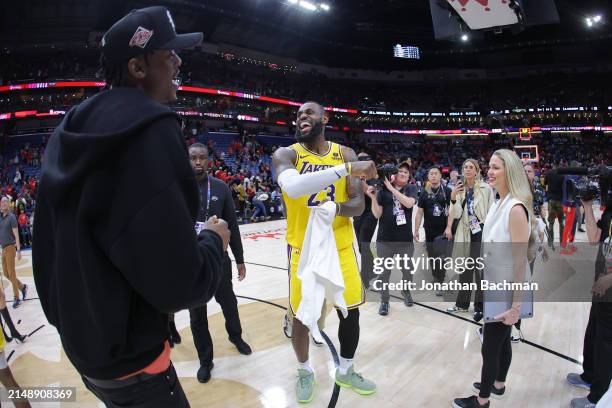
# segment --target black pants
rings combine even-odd
[[[179,381],[172,363],[169,368],[164,372],[135,383],[129,384],[133,379],[110,381],[105,381],[105,383],[115,383],[110,385],[93,384],[91,381],[84,377],[82,379],[86,387],[101,401],[109,408],[129,407],[132,408],[189,408],[190,406]],[[127,384],[121,387],[122,382]]]
[[[230,340],[236,340],[241,338],[242,332],[239,316],[236,297],[233,291],[232,283],[231,262],[227,254],[224,259],[223,268],[223,274],[218,288],[215,294],[215,300],[220,304],[225,320],[225,325]],[[197,350],[201,366],[211,365],[213,358],[213,342],[208,328],[207,309],[207,305],[203,304],[202,306],[190,309],[190,322],[195,346]]]
[[[361,269],[360,273],[363,284],[368,289],[370,280],[374,277],[373,270],[373,255],[370,247],[372,238],[377,224],[377,219],[369,212],[359,217],[355,217],[353,225],[354,225],[355,232],[359,245],[361,264]]]
[[[404,242],[401,243],[397,242],[377,242],[377,256],[380,258],[393,258],[397,255],[403,256],[406,255],[410,258],[413,256],[414,246],[412,243]],[[381,302],[389,302],[390,296],[388,286],[391,274],[393,269],[388,269],[383,266],[384,270],[379,276],[381,292]],[[401,267],[402,279],[407,282],[412,282],[413,278],[413,274],[411,268],[411,264],[409,261],[406,269]]]
[[[549,243],[554,243],[554,223],[557,218],[559,222],[559,242],[561,241],[563,233],[564,227],[564,220],[565,216],[563,210],[563,204],[559,201],[553,200],[549,200],[548,205],[548,229]]]
[[[610,309],[612,305],[604,302],[592,303],[589,319],[584,339],[583,358],[583,370],[582,379],[591,385],[590,393],[588,396],[589,401],[593,403],[597,403],[609,388],[612,377],[612,322],[610,321]]]
[[[495,381],[505,382],[512,358],[512,352],[510,334],[511,336],[511,327],[500,322],[484,323],[483,332],[483,342],[481,350],[483,361],[481,376],[481,386],[479,396],[482,398],[489,398],[492,387]]]
[[[474,310],[477,311],[482,312],[483,308],[483,295],[480,289],[480,283],[482,279],[482,272],[475,267],[465,270],[459,277],[459,281],[462,283],[470,283],[474,282],[477,284],[478,288],[475,293],[474,306]],[[482,236],[482,231],[475,234],[471,234],[470,251],[470,257],[474,259],[478,258],[480,255]],[[457,297],[456,306],[465,309],[469,308],[471,297],[471,290],[460,290]],[[460,245],[469,245],[466,243],[457,243]]]
[[[434,239],[439,236],[443,234],[446,227],[446,225],[436,226],[425,228],[425,233],[426,245],[428,256],[428,260],[432,261],[430,263],[432,274],[434,281],[440,283],[444,282],[446,273],[445,269],[441,267],[443,263],[437,262],[433,262],[436,258],[437,259],[441,258],[441,252],[443,252],[442,248],[437,248],[438,245],[434,245]],[[431,266],[432,262],[433,266]]]

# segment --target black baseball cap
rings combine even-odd
[[[174,22],[168,8],[161,6],[155,6],[133,10],[114,24],[104,35],[101,41],[102,53],[107,61],[116,63],[126,61],[132,58],[155,50],[191,48],[201,44],[203,37],[202,32],[196,33],[177,34]]]

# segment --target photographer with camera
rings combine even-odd
[[[383,181],[384,188],[380,189],[375,195],[370,189],[366,193],[372,200],[372,213],[379,221],[377,240],[377,256],[381,258],[393,258],[398,255],[412,257],[413,252],[412,217],[412,208],[416,203],[418,195],[417,186],[407,184],[410,176],[410,165],[408,161],[404,161],[397,168],[392,165],[385,165],[378,169],[379,176]],[[388,315],[390,298],[388,286],[392,270],[386,268],[380,276],[381,287],[381,302],[378,313],[383,316]],[[405,305],[409,307],[414,304],[410,291],[406,289],[402,291]],[[412,281],[412,274],[409,268],[401,268],[404,282]]]
[[[377,181],[373,180],[366,181],[362,180],[361,184],[365,197],[365,208],[363,213],[359,216],[353,218],[353,225],[359,246],[361,263],[361,276],[364,287],[368,289],[370,285],[370,281],[373,277],[373,256],[370,245],[378,222],[377,218],[372,215],[370,194],[374,194],[376,190],[375,185]],[[372,160],[371,156],[364,152],[358,154],[358,161],[368,161]]]
[[[571,408],[593,408],[607,391],[612,379],[612,245],[611,241],[612,229],[612,199],[609,188],[612,175],[609,168],[600,170],[601,205],[606,207],[599,221],[595,220],[593,206],[596,190],[590,189],[579,190],[578,194],[582,196],[582,202],[585,212],[587,237],[590,244],[600,244],[595,265],[595,282],[592,289],[593,295],[591,308],[587,328],[585,333],[583,355],[583,374],[571,373],[567,375],[567,381],[570,385],[590,391],[587,397],[576,398],[571,401]]]
[[[490,185],[481,181],[481,171],[477,160],[468,158],[462,165],[462,176],[460,180],[451,192],[451,200],[450,213],[444,234],[449,240],[454,238],[453,251],[453,258],[470,258],[475,259],[480,256],[480,246],[482,235],[483,223],[490,208],[494,202],[494,195]],[[471,290],[460,290],[455,304],[447,309],[447,313],[469,312]],[[470,283],[474,281],[478,284],[482,278],[475,267],[461,273],[459,279],[461,283]],[[475,321],[480,321],[483,315],[481,290],[476,290],[473,316]],[[453,235],[452,228],[454,220],[458,220],[456,230]]]
[[[429,261],[440,255],[440,249],[434,243],[434,239],[439,236],[443,235],[446,226],[451,194],[451,189],[441,185],[441,172],[438,167],[432,166],[427,173],[428,182],[419,196],[414,228],[414,237],[415,241],[420,241],[419,231],[422,219],[426,219],[424,224],[426,245]],[[440,267],[436,268],[436,262],[433,261],[432,274],[436,282],[443,283],[445,278],[445,270]],[[443,297],[443,292],[439,291],[435,294]]]

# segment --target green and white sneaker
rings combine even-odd
[[[340,374],[339,370],[337,367],[335,377],[335,381],[339,386],[347,388],[351,388],[357,393],[361,395],[370,395],[376,392],[376,385],[371,381],[366,379],[360,374],[355,372],[352,365],[351,366],[345,375]]]
[[[302,369],[298,369],[298,379],[296,385],[296,395],[298,403],[310,403],[314,398],[314,389],[315,383],[314,373],[308,370]]]

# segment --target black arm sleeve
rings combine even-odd
[[[235,258],[236,263],[240,264],[244,263],[243,248],[240,235],[240,232],[236,215],[233,199],[231,192],[227,186],[224,186],[225,196],[222,218],[227,222],[231,233],[229,245]]]

